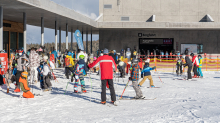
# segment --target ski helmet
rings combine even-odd
[[[79,57],[80,59],[84,59],[86,57],[84,55],[80,55]]]
[[[185,55],[182,55],[182,58],[185,59]]]
[[[202,56],[200,55],[197,56],[202,58]]]
[[[21,76],[27,79],[28,73],[29,72],[23,72],[22,71]]]
[[[190,56],[194,56],[194,53],[191,53]]]
[[[149,63],[147,62],[144,64],[148,67],[149,67]]]
[[[133,64],[138,64],[139,60],[138,62],[138,59],[134,58],[136,59],[133,59]]]

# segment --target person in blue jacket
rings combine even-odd
[[[41,72],[43,69],[43,62],[41,62],[39,67],[37,68],[39,75],[40,85],[41,89],[44,89],[43,78],[43,74],[41,74]]]
[[[51,54],[54,54],[55,63],[56,63],[58,56],[56,49],[54,49],[54,52],[53,50]]]
[[[143,84],[146,80],[147,79],[151,80],[150,81],[150,87],[153,87],[151,88],[155,87],[153,83],[153,78],[152,80],[151,72],[149,71],[156,69],[156,67],[151,68],[150,66],[149,68],[149,63],[145,63],[144,68],[141,73],[141,76],[143,79],[139,84],[139,86],[142,86]],[[143,77],[144,75],[144,78]]]

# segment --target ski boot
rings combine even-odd
[[[21,89],[17,88],[13,91],[16,93],[20,92],[20,90]]]
[[[151,88],[155,88],[155,86],[154,85],[150,85]]]
[[[101,101],[101,104],[105,105],[106,103],[106,101]]]
[[[85,90],[83,90],[82,93],[87,93],[87,91]]]
[[[74,93],[78,93],[78,91],[76,90],[74,90]]]

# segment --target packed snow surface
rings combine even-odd
[[[109,122],[113,123],[118,122],[122,123],[133,122],[171,122],[175,123],[179,122],[202,123],[204,122],[209,123],[220,122],[220,72],[204,72],[205,79],[196,79],[197,81],[174,80],[173,78],[181,78],[176,76],[172,73],[152,72],[152,76],[154,81],[154,85],[161,88],[149,88],[149,82],[147,79],[141,88],[142,92],[147,99],[152,99],[157,98],[154,100],[121,100],[117,102],[118,106],[114,106],[110,104],[110,93],[107,89],[107,104],[105,105],[100,104],[101,91],[100,84],[100,77],[95,74],[96,73],[89,74],[85,77],[87,93],[73,93],[73,89],[74,83],[67,84],[70,80],[65,78],[63,69],[56,69],[54,73],[57,77],[59,82],[52,81],[53,87],[53,92],[41,92],[39,83],[33,85],[33,93],[37,94],[41,94],[44,96],[37,96],[33,99],[17,98],[21,93],[13,93],[14,85],[10,84],[10,93],[6,94],[6,87],[4,86],[0,88],[0,107],[1,113],[0,118],[0,122],[10,123],[17,122],[40,122],[63,123],[72,122],[70,123],[85,122],[98,123]],[[124,80],[121,78],[114,78],[115,88],[117,99],[119,99],[128,80],[128,75]],[[131,98],[136,95],[130,82],[122,98]],[[81,87],[79,87],[79,92],[81,91]],[[65,93],[66,87],[67,86],[66,95]],[[90,91],[92,86],[92,92]]]

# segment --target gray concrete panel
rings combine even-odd
[[[3,50],[3,8],[4,7],[0,6],[0,50]]]

